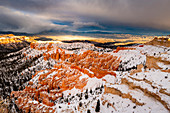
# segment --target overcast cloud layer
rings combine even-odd
[[[116,32],[116,31],[123,32],[130,32],[133,30],[143,29],[147,30],[163,31],[170,32],[170,0],[0,0],[0,31],[12,31],[33,33],[37,33],[43,31],[53,30],[60,31],[73,31],[88,30],[82,28],[88,28],[91,30],[111,31]]]

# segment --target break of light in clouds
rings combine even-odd
[[[34,33],[45,31],[49,31],[51,30],[65,32],[63,31],[72,32],[92,31],[102,31],[125,33],[138,32],[143,32],[141,31],[148,32],[166,32],[166,33],[170,32],[170,0],[0,0],[0,31],[8,31]]]

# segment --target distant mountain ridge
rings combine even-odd
[[[6,31],[0,31],[0,34],[12,34],[20,36],[22,35],[26,36],[30,36],[34,35],[34,34],[22,32],[18,32]]]

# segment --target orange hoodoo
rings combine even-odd
[[[121,50],[135,50],[137,48],[125,47],[117,47],[115,51],[113,52],[116,53]]]
[[[120,62],[120,58],[117,57],[106,53],[102,54],[98,52],[93,51],[89,50],[86,51],[82,54],[66,54],[65,50],[58,48],[51,54],[50,55],[48,51],[52,50],[54,46],[50,44],[46,47],[47,46],[41,47],[36,45],[39,45],[35,43],[31,43],[30,46],[34,49],[45,49],[49,50],[45,53],[43,53],[44,60],[48,60],[49,58],[53,59],[57,61],[61,60],[55,64],[53,69],[42,70],[35,73],[37,74],[33,75],[32,74],[32,78],[38,75],[39,76],[37,81],[37,84],[32,83],[34,82],[29,82],[29,85],[25,87],[26,88],[22,91],[18,91],[10,93],[13,94],[18,97],[20,97],[18,99],[17,106],[20,106],[20,110],[24,108],[24,111],[28,111],[28,109],[30,109],[38,112],[38,110],[47,109],[49,109],[48,110],[54,106],[53,100],[54,102],[57,98],[62,96],[62,92],[66,90],[70,90],[74,88],[74,87],[78,89],[83,90],[86,85],[88,81],[88,78],[78,79],[85,74],[92,78],[94,77],[101,78],[108,74],[115,76],[116,76],[116,73],[114,73],[118,68]],[[23,98],[27,98],[24,100],[28,100],[33,98],[32,97],[38,102],[36,106],[40,106],[43,105],[39,103],[42,103],[48,106],[45,107],[40,109],[39,109],[34,106],[34,104],[30,104],[28,108],[27,106],[26,108],[27,102],[23,100]],[[119,48],[116,50],[126,49],[128,48]],[[39,72],[44,72],[43,74],[39,75],[41,73]],[[22,103],[25,102],[24,106]],[[51,73],[56,72],[53,74]]]

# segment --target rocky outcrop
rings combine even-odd
[[[146,44],[146,45],[150,45],[157,46],[157,45],[162,46],[170,47],[170,42],[169,38],[161,38],[155,37],[153,40],[147,43]]]

